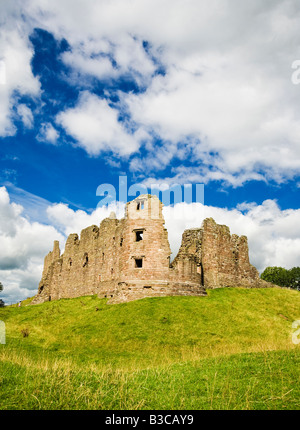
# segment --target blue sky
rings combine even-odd
[[[83,228],[87,222],[99,223],[106,212],[97,212],[97,187],[104,183],[112,184],[118,192],[119,176],[127,176],[129,184],[204,184],[206,214],[213,214],[220,223],[228,223],[233,232],[248,235],[252,260],[261,271],[267,265],[299,265],[300,252],[299,209],[300,179],[300,126],[299,117],[300,87],[292,79],[292,63],[300,57],[300,8],[297,1],[256,1],[248,2],[196,1],[162,0],[107,1],[27,0],[0,3],[0,100],[0,185],[2,192],[0,234],[6,247],[0,255],[0,281],[5,285],[4,298],[11,302],[35,293],[40,275],[43,257],[57,237],[63,243],[71,228]],[[179,245],[182,229],[190,226],[189,222],[172,222],[169,236],[175,252]],[[32,250],[26,242],[29,236],[34,243]],[[192,226],[201,225],[201,215]],[[39,240],[43,230],[44,241]],[[266,235],[262,246],[261,237]]]

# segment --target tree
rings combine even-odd
[[[261,279],[272,283],[282,287],[286,287],[295,289],[300,290],[300,267],[295,267],[288,270],[284,268],[275,266],[273,267],[267,267],[261,275]]]
[[[274,266],[276,267],[267,267],[263,272],[261,275],[261,279],[266,280],[264,281],[270,282],[279,286],[285,287],[289,287],[290,285],[290,275],[286,269],[285,268]]]
[[[3,300],[1,298],[0,300],[0,307],[4,307],[5,304]],[[0,292],[3,291],[3,286],[1,282],[0,283]]]
[[[291,283],[291,288],[296,289],[300,291],[300,267],[295,267],[291,269],[290,268]]]

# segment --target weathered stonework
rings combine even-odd
[[[201,228],[185,230],[182,239],[182,244],[177,255],[176,259],[181,259],[183,255],[188,255],[195,260],[198,267],[198,271],[201,276],[201,284],[206,288],[214,288],[230,286],[255,287],[266,287],[271,285],[259,279],[259,274],[256,268],[250,264],[248,252],[248,242],[246,236],[231,235],[228,227],[224,225],[218,225],[212,218],[208,218],[203,221]]]
[[[96,294],[100,297],[108,297],[110,303],[115,303],[149,297],[172,295],[206,295],[205,289],[229,286],[259,287],[268,285],[260,280],[258,272],[249,262],[247,238],[243,236],[231,235],[228,227],[219,225],[211,218],[204,220],[201,228],[184,230],[181,246],[175,260],[170,264],[171,251],[162,213],[162,204],[156,196],[142,195],[126,205],[125,217],[119,221],[113,213],[101,222],[100,227],[94,225],[82,230],[79,238],[77,234],[71,234],[67,239],[63,255],[60,255],[59,243],[55,240],[53,250],[45,258],[43,271],[37,294],[32,303]]]

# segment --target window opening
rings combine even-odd
[[[139,230],[137,231],[136,232],[136,242],[138,242],[142,240],[143,240],[143,230]]]
[[[88,262],[88,254],[86,254],[88,253],[84,254],[83,263],[83,267],[87,266]]]
[[[135,267],[138,268],[142,268],[143,264],[143,259],[141,258],[136,258],[135,261]]]

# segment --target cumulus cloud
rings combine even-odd
[[[85,74],[93,76],[99,79],[109,79],[116,78],[118,75],[117,70],[113,67],[112,63],[109,58],[99,54],[97,58],[91,58],[80,46],[80,50],[75,48],[72,52],[69,51],[62,54],[62,59],[64,63],[76,70],[80,75]]]
[[[287,78],[275,79],[270,78],[267,68],[262,67],[257,71],[248,58],[231,58],[232,68],[227,64],[232,54],[227,59],[227,53],[222,53],[219,59],[219,64],[209,68],[209,59],[203,60],[208,62],[206,67],[204,63],[198,72],[174,67],[164,76],[156,76],[145,93],[126,96],[124,98],[134,121],[155,132],[167,142],[180,143],[189,137],[189,148],[192,152],[194,161],[207,169],[203,170],[203,176],[209,178],[210,166],[223,178],[233,182],[233,174],[243,174],[245,178],[252,179],[254,175],[263,170],[266,177],[278,181],[295,176],[299,170],[300,164],[299,142],[300,136],[299,120],[296,114],[297,102],[293,106],[290,102],[291,94],[295,89]]]
[[[72,233],[80,234],[81,230],[91,225],[97,225],[99,226],[102,220],[110,216],[111,212],[115,213],[117,218],[120,218],[124,216],[125,205],[120,202],[115,202],[108,205],[103,205],[91,213],[88,213],[82,210],[72,210],[68,205],[60,203],[48,207],[47,214],[51,224],[64,233],[66,236]]]
[[[121,70],[149,77],[145,93],[124,94],[122,99],[127,108],[133,122],[149,134],[153,133],[165,142],[164,146],[169,149],[172,141],[169,157],[162,158],[160,148],[148,146],[148,169],[163,169],[183,149],[179,146],[186,141],[195,163],[200,165],[202,176],[207,180],[223,180],[234,184],[238,174],[240,183],[250,180],[266,178],[280,182],[294,177],[300,169],[299,141],[300,131],[298,111],[299,99],[297,89],[291,82],[291,66],[298,51],[299,38],[298,25],[300,11],[296,1],[254,1],[250,4],[233,0],[227,3],[217,0],[206,2],[191,1],[183,7],[182,1],[118,1],[113,3],[87,3],[76,2],[76,7],[67,0],[57,2],[31,2],[33,15],[58,36],[67,38],[73,49],[64,55],[64,61],[79,71],[101,77],[118,73],[107,56],[97,57],[97,53],[110,54]],[[92,120],[91,135],[82,146],[90,153],[97,154],[101,149],[116,150],[120,155],[133,152],[138,147],[127,136],[123,145],[117,143],[105,127],[102,133]],[[78,138],[84,137],[82,131],[69,124],[65,117],[65,125],[70,134]],[[154,76],[155,65],[154,58],[164,67],[165,74]],[[148,41],[153,57],[148,56],[140,43],[144,40]],[[140,168],[136,158],[130,165],[134,172]],[[109,109],[103,105],[100,108],[106,120]],[[124,137],[124,132],[117,132],[117,137]],[[119,131],[121,126],[114,121]],[[95,142],[96,136],[100,143]]]
[[[54,145],[56,144],[59,137],[59,133],[58,132],[53,126],[51,123],[47,122],[48,123],[42,123],[40,129],[38,136],[37,134],[37,139],[42,142],[46,142],[50,143]]]
[[[82,147],[91,155],[98,155],[103,151],[111,151],[120,155],[127,156],[136,151],[139,146],[139,140],[142,136],[139,131],[135,132],[127,131],[123,124],[118,119],[118,111],[110,106],[106,99],[102,99],[87,91],[83,91],[80,96],[77,105],[73,108],[68,109],[57,116],[57,121],[66,131],[70,135],[77,141],[78,146]]]
[[[19,104],[17,108],[17,112],[21,119],[25,127],[30,129],[31,128],[33,127],[33,123],[34,121],[32,112],[30,108],[24,104]]]
[[[23,300],[36,294],[38,284],[40,280],[43,268],[43,263],[40,258],[38,259],[30,259],[26,268],[5,269],[7,270],[0,269],[0,278],[3,285],[4,289],[1,294],[1,297],[7,305],[14,303],[20,300]]]
[[[153,61],[144,48],[142,40],[138,40],[129,34],[124,34],[122,39],[112,40],[109,43],[100,36],[98,43],[94,40],[87,40],[83,39],[80,43],[73,45],[71,50],[63,53],[61,57],[64,63],[70,67],[79,74],[81,80],[83,75],[96,77],[101,80],[111,80],[130,75],[140,86],[149,83],[149,80],[156,70],[156,66]]]
[[[52,248],[54,240],[58,239],[64,243],[64,236],[56,230],[53,226],[31,221],[26,218],[21,205],[11,202],[6,187],[0,187],[0,240],[1,244],[0,251],[0,279],[5,288],[4,297],[8,298],[13,296],[16,289],[21,288],[18,295],[24,297],[25,291],[36,289],[41,275],[41,270],[44,257]],[[26,289],[22,291],[23,286]]]
[[[0,137],[15,135],[16,129],[14,123],[14,114],[13,110],[14,106],[18,106],[18,96],[23,96],[38,97],[40,90],[40,85],[38,79],[33,76],[30,63],[33,55],[33,50],[28,38],[29,31],[26,25],[24,26],[20,20],[20,17],[15,17],[20,24],[12,29],[12,18],[11,15],[6,23],[1,22],[2,30],[0,36],[0,44],[2,76],[2,81],[0,85],[0,98],[1,102],[0,121]],[[31,126],[32,122],[32,115],[30,115],[29,108],[22,104],[18,112],[22,119],[25,126]]]
[[[220,180],[239,185],[249,180],[273,180],[280,182],[293,178],[298,174],[300,165],[299,141],[300,137],[299,114],[299,88],[291,82],[292,65],[297,58],[299,42],[299,24],[300,10],[296,0],[275,1],[227,2],[220,0],[201,1],[193,0],[183,5],[182,0],[118,0],[114,2],[28,0],[16,3],[19,7],[7,6],[10,22],[18,22],[18,30],[6,24],[2,37],[3,57],[6,67],[7,85],[0,85],[1,99],[4,107],[0,115],[0,135],[11,135],[16,131],[10,115],[15,101],[12,96],[14,89],[23,94],[37,94],[39,90],[38,80],[32,76],[30,64],[32,49],[28,41],[28,35],[34,26],[46,29],[59,39],[66,38],[71,49],[62,54],[62,61],[82,77],[93,76],[99,80],[112,79],[125,75],[142,86],[144,91],[132,94],[120,91],[121,105],[113,107],[91,94],[82,96],[75,108],[64,111],[58,117],[60,124],[89,154],[97,156],[104,151],[113,152],[122,157],[135,153],[143,142],[147,159],[144,165],[148,171],[165,169],[174,158],[184,159],[187,155],[200,171],[203,181]],[[127,125],[118,120],[121,107],[125,109],[131,124],[135,124],[135,133],[126,129]],[[134,173],[141,168],[137,154],[129,166]],[[155,136],[160,142],[158,146],[149,136]],[[89,125],[83,131],[83,120]],[[174,170],[174,180],[180,174]],[[181,174],[190,175],[188,169]],[[159,67],[164,73],[157,74]]]

